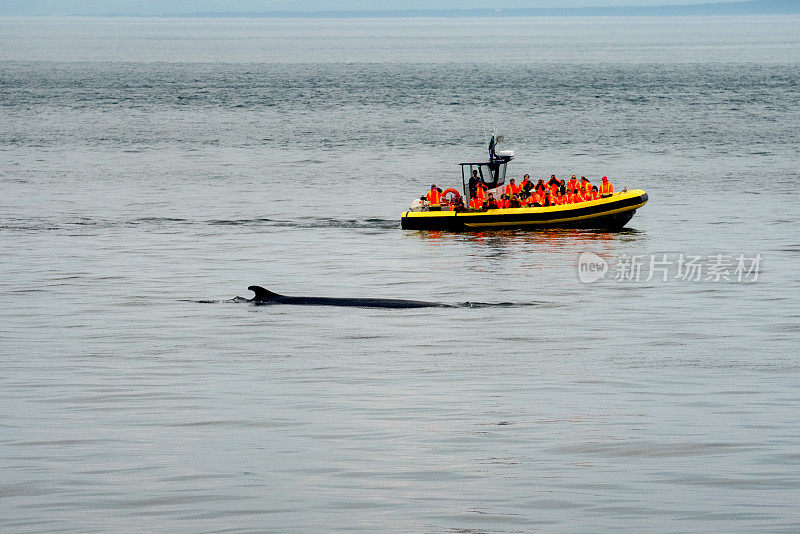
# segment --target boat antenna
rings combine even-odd
[[[486,130],[486,119],[484,110],[482,106],[479,107],[481,114],[481,123],[484,136],[485,140],[485,144],[489,142],[488,136]]]
[[[490,102],[487,102],[490,118],[491,119],[493,135],[497,136],[497,132],[494,120],[494,118]]]

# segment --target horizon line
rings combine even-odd
[[[466,18],[489,17],[604,17],[623,16],[627,17],[668,16],[756,15],[761,14],[800,14],[800,3],[789,0],[728,0],[721,2],[707,2],[679,5],[639,5],[572,7],[504,8],[413,9],[379,10],[331,10],[309,11],[286,10],[266,11],[202,11],[146,14],[142,13],[55,13],[47,15],[28,15],[20,14],[16,16],[52,16],[109,18],[113,17],[150,18]]]

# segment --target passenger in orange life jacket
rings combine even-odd
[[[553,198],[551,195],[550,190],[546,190],[544,194],[544,198],[542,202],[542,206],[545,207],[553,205]]]
[[[488,188],[488,186],[481,181],[477,184],[476,191],[476,197],[480,199],[483,204],[486,200],[486,195]]]
[[[509,207],[512,208],[519,208],[521,207],[521,203],[519,198],[518,195],[514,194],[515,195],[512,195],[510,200],[509,203]]]
[[[547,188],[547,187],[544,183],[543,179],[539,179],[536,185],[535,186],[535,191],[538,193],[542,194]]]
[[[500,209],[504,209],[509,207],[509,204],[508,195],[504,194],[502,194],[499,201],[498,202],[498,206]]]
[[[514,179],[512,178],[509,183],[506,187],[506,194],[511,195],[517,194],[521,191],[520,190],[519,186],[516,184]]]
[[[576,175],[572,175],[570,179],[566,184],[567,188],[573,190],[577,188],[578,186],[578,181]]]
[[[584,194],[585,195],[591,191],[592,184],[591,186],[591,184],[585,176],[581,176],[580,188],[581,190]]]
[[[570,204],[575,203],[575,196],[572,189],[568,188],[566,197],[565,202],[566,204]]]
[[[441,192],[434,183],[431,187],[431,189],[426,196],[426,198],[429,204],[429,211],[441,211]]]
[[[598,186],[592,186],[591,195],[591,200],[596,200],[600,198],[600,193],[597,187]]]
[[[599,189],[600,194],[602,199],[611,196],[613,193],[613,186],[608,180],[607,176],[602,176],[602,182]]]
[[[578,203],[583,202],[587,199],[586,198],[583,192],[579,189],[575,191],[575,202]]]
[[[529,178],[529,174],[525,174],[522,181],[519,185],[521,191],[524,191],[529,193],[533,186],[533,185]]]
[[[469,207],[470,209],[475,210],[481,210],[483,207],[483,203],[478,197],[474,197],[470,199]]]
[[[488,196],[486,203],[486,209],[498,209],[499,207],[497,202],[492,193],[489,193]]]

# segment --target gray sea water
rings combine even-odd
[[[795,532],[800,530],[800,234],[800,17],[689,19],[298,20],[0,19],[0,529],[4,532],[532,532]],[[454,234],[401,231],[398,215],[433,183],[448,187],[461,182],[457,163],[485,157],[485,134],[494,127],[517,154],[509,174],[609,176],[617,189],[643,188],[651,198],[621,233],[567,231]],[[289,295],[397,297],[486,306],[405,310],[280,306],[228,302],[255,283]],[[595,253],[612,266],[603,279],[582,284],[577,271],[581,253]],[[680,256],[700,258],[700,280],[680,274]],[[712,263],[721,256],[733,263],[716,279]],[[642,263],[640,274],[616,268],[635,258]],[[734,272],[739,256],[748,259],[748,273]],[[664,275],[649,268],[668,256]]]

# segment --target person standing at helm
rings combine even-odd
[[[601,198],[609,197],[613,195],[613,186],[608,180],[607,176],[602,176],[602,182],[599,189],[600,194]]]
[[[481,181],[478,175],[478,170],[473,170],[472,175],[469,180],[469,186],[470,198],[476,197],[476,190],[479,182]]]
[[[429,204],[429,211],[441,211],[441,194],[435,184],[431,185],[431,189],[426,196],[426,198]]]

